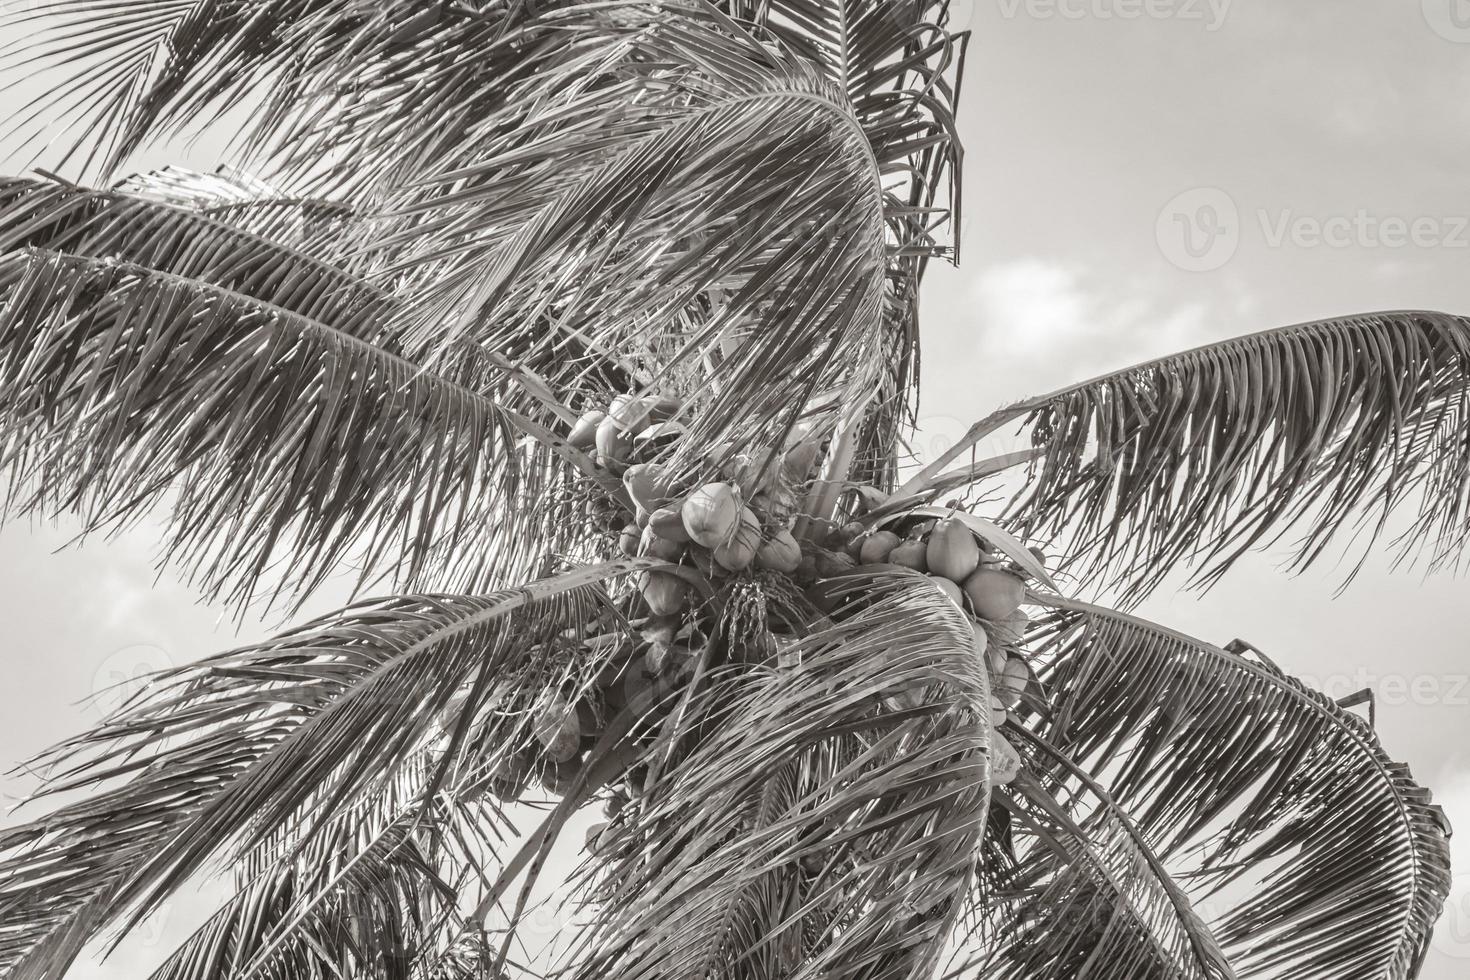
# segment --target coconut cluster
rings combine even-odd
[[[636,506],[635,520],[623,529],[619,545],[625,554],[658,558],[673,563],[686,563],[708,579],[741,572],[754,567],[790,574],[796,571],[802,560],[802,548],[792,533],[790,513],[766,508],[756,511],[737,482],[710,482],[683,492],[660,464],[638,464],[625,471],[624,483]],[[652,615],[675,615],[684,609],[689,599],[687,580],[676,574],[656,571],[644,573],[639,586]]]
[[[502,717],[519,717],[523,737],[510,739],[523,746],[505,759],[490,779],[490,791],[507,803],[518,799],[534,781],[551,794],[562,795],[569,791],[588,754],[607,731],[610,722],[626,711],[639,721],[632,734],[652,733],[672,701],[670,694],[688,682],[708,640],[694,616],[640,614],[631,596],[618,615],[636,617],[622,623],[609,622],[607,632],[577,641],[575,655],[559,668],[543,668],[544,677],[511,676],[500,682],[513,700],[500,709]],[[594,663],[602,666],[595,676],[575,669],[567,663]],[[623,796],[642,781],[634,772],[624,778]]]
[[[675,419],[683,404],[677,399],[665,396],[618,395],[604,410],[594,409],[584,412],[573,426],[566,440],[573,447],[593,454],[598,466],[620,475],[633,464],[657,458],[684,435],[685,427]]]
[[[868,530],[857,524],[844,529],[846,553],[862,565],[893,564],[924,574],[973,621],[977,649],[984,652],[990,677],[993,782],[1002,786],[1012,781],[1019,770],[1020,756],[999,730],[1009,721],[1009,712],[1016,710],[1036,677],[1020,645],[1030,621],[1022,607],[1026,599],[1028,574],[957,516],[940,519],[898,519],[893,529]],[[1040,562],[1044,562],[1044,553],[1034,547],[1030,552]]]
[[[657,559],[674,567],[641,573],[635,592],[620,599],[619,649],[595,660],[604,665],[598,677],[571,696],[540,704],[535,711],[535,744],[524,753],[512,789],[538,773],[545,788],[559,794],[610,720],[629,709],[650,732],[709,651],[708,624],[695,594],[760,569],[785,575],[804,588],[819,608],[827,608],[822,583],[836,583],[857,566],[897,565],[925,575],[971,619],[991,677],[992,781],[1002,785],[1016,778],[1021,759],[1001,732],[1036,678],[1019,645],[1030,621],[1022,608],[1027,594],[1026,572],[953,512],[948,518],[898,514],[876,530],[861,522],[823,532],[813,525],[803,540],[796,537],[797,494],[813,479],[821,450],[820,438],[799,438],[784,448],[737,455],[713,446],[704,457],[722,461],[713,475],[693,481],[664,463],[686,433],[678,399],[624,394],[601,409],[584,412],[567,436],[568,443],[592,456],[598,466],[620,478],[627,498],[608,513],[622,554]],[[634,769],[614,787],[610,827],[594,827],[588,846],[610,847],[616,835],[618,810],[641,797],[644,776]],[[908,709],[928,695],[923,684],[916,690],[889,691],[884,700],[889,709]]]

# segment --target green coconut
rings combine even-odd
[[[596,444],[597,434],[600,425],[606,417],[606,413],[597,410],[593,410],[584,413],[573,426],[567,440],[572,447],[584,450],[594,448]]]
[[[930,573],[943,576],[955,582],[962,582],[975,571],[980,561],[980,547],[973,532],[962,522],[952,517],[940,522],[929,535],[926,552],[926,558]]]
[[[1018,609],[1025,597],[1025,583],[1020,577],[1008,571],[992,566],[986,566],[978,569],[962,582],[965,590],[978,617],[995,622],[1004,621]]]
[[[802,551],[799,543],[789,529],[780,529],[760,545],[755,560],[758,567],[788,574],[795,572],[802,562]]]
[[[902,539],[895,533],[885,530],[875,531],[863,538],[860,546],[859,561],[863,564],[876,564],[888,561],[892,552],[902,543]]]
[[[762,542],[760,519],[748,508],[742,508],[737,525],[727,539],[713,548],[713,557],[716,563],[728,571],[737,572],[749,567],[753,563]]]
[[[681,518],[686,532],[693,541],[708,549],[713,549],[727,541],[741,522],[743,505],[738,491],[728,483],[711,483],[703,486],[691,493],[681,507]]]

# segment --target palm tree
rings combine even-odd
[[[205,871],[231,870],[236,892],[157,972],[158,979],[515,977],[529,966],[521,934],[553,877],[568,915],[549,966],[570,977],[1398,978],[1415,975],[1449,885],[1448,826],[1427,792],[1381,750],[1368,721],[1295,681],[1248,644],[1219,649],[1128,613],[1176,571],[1212,582],[1245,550],[1293,532],[1305,567],[1354,523],[1371,539],[1405,503],[1419,511],[1400,547],[1451,565],[1470,531],[1470,322],[1437,313],[1391,313],[1315,322],[1212,345],[1000,409],[927,467],[904,467],[915,414],[919,283],[931,259],[958,259],[948,239],[961,200],[954,116],[967,37],[948,30],[946,0],[254,0],[49,0],[14,21],[40,33],[10,59],[68,71],[70,81],[12,120],[17,140],[75,125],[74,182],[52,174],[6,180],[0,193],[0,414],[10,513],[74,515],[93,532],[166,512],[165,563],[241,615],[288,611],[344,574],[365,600],[272,639],[162,674],[97,728],[51,751],[31,820],[0,832],[0,978],[59,978],[91,939],[127,931]],[[224,114],[246,118],[219,173],[166,169],[118,179],[138,150]],[[599,804],[607,813],[569,864],[552,856],[571,819]],[[985,459],[975,447],[1005,426],[1029,438],[1028,449]],[[989,519],[971,511],[996,478],[1021,489]]]

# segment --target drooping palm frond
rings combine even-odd
[[[121,921],[137,922],[213,858],[237,855],[251,880],[336,839],[340,817],[360,812],[378,821],[377,837],[408,819],[431,818],[442,787],[484,786],[502,762],[532,740],[533,707],[565,685],[585,684],[601,665],[576,655],[578,639],[595,627],[618,629],[605,615],[598,584],[657,562],[631,560],[581,569],[488,597],[411,596],[366,602],[261,645],[218,656],[167,674],[100,727],[44,757],[53,774],[40,797],[87,789],[91,795],[0,834],[0,972],[10,980],[59,976],[90,937]],[[422,755],[446,731],[452,733],[438,765],[423,766]]]
[[[201,279],[185,279],[134,264],[27,248],[0,257],[0,407],[14,506],[41,512],[75,511],[89,528],[117,525],[164,501],[172,505],[167,554],[212,593],[243,603],[264,576],[298,600],[349,559],[358,561],[358,587],[387,572],[398,582],[467,588],[503,580],[508,571],[527,573],[544,549],[586,547],[587,524],[555,516],[583,512],[579,475],[545,447],[520,444],[518,420],[477,388],[421,368],[383,348],[319,320]]]
[[[491,806],[441,797],[434,807],[412,806],[414,800],[396,800],[391,791],[372,802],[372,809],[397,814],[384,824],[352,811],[331,821],[328,827],[301,849],[240,873],[242,887],[151,974],[151,980],[221,980],[246,977],[323,980],[344,975],[367,974],[406,980],[463,932],[464,923],[457,909],[461,892],[474,884],[466,879],[493,850],[505,822]],[[397,781],[410,787],[423,781],[425,773]]]
[[[384,235],[383,247],[416,282],[421,342],[451,329],[495,350],[557,350],[573,339],[684,402],[690,445],[759,449],[779,440],[816,395],[829,398],[818,426],[835,425],[837,403],[853,403],[881,388],[886,401],[908,393],[882,380],[895,358],[907,362],[908,339],[894,337],[887,244],[892,241],[884,172],[843,91],[810,65],[703,4],[663,3],[620,26],[590,21],[581,12],[551,21],[566,30],[579,59],[515,85],[512,111],[448,147],[408,148],[430,177],[392,201],[402,232]]]
[[[1009,727],[1006,736],[1015,740],[1028,766],[1008,788],[996,790],[995,799],[1009,812],[1013,854],[1008,866],[982,867],[968,927],[958,939],[945,978],[976,976],[1030,980],[1084,976],[1122,980],[1234,979],[1236,975],[1189,899],[1127,816],[1100,786],[1041,743],[1031,744],[1024,729]],[[1058,762],[1072,773],[1061,800],[1027,770],[1046,771]]]
[[[101,191],[44,180],[0,178],[0,251],[8,252],[30,247],[85,257],[112,259],[236,292],[324,323],[362,340],[380,343],[394,337],[395,298],[368,281],[281,239],[294,231],[295,216],[281,211],[273,223],[259,231],[246,230],[212,215],[219,208],[211,204],[167,202],[122,190]]]
[[[1246,551],[1296,533],[1294,568],[1306,568],[1351,526],[1369,542],[1384,530],[1391,512],[1402,505],[1418,509],[1414,521],[1398,540],[1402,559],[1427,551],[1430,568],[1457,564],[1470,535],[1470,443],[1464,434],[1470,406],[1470,323],[1461,317],[1429,312],[1393,312],[1319,321],[1243,337],[1150,362],[1017,404],[986,419],[924,476],[929,478],[986,433],[1022,418],[1041,454],[1011,512],[1014,520],[1039,537],[1063,536],[1075,553],[1073,567],[1080,578],[1097,581],[1129,600],[1143,596],[1180,565],[1201,565],[1196,581],[1212,583]]]
[[[497,0],[481,5],[438,3],[426,5],[415,0],[275,0],[251,5],[228,0],[146,4],[117,0],[48,0],[9,15],[26,40],[5,52],[5,67],[12,71],[58,70],[68,79],[14,115],[7,132],[28,144],[59,129],[75,128],[76,136],[66,157],[104,174],[114,173],[139,146],[178,133],[198,133],[202,122],[241,104],[259,107],[246,119],[245,150],[269,142],[276,128],[295,125],[309,131],[346,98],[368,107],[418,73],[431,74],[475,54],[474,72],[504,77],[512,70],[533,71],[541,60],[527,56],[537,40],[521,31],[535,17],[535,7],[515,0]],[[372,143],[372,133],[393,137],[379,122],[344,142],[341,130],[323,134],[339,148],[346,142]]]
[[[801,638],[780,640],[779,661],[754,668],[735,664],[696,675],[636,764],[645,777],[641,794],[600,838],[601,853],[589,886],[603,901],[569,957],[575,976],[842,977],[893,978],[924,975],[937,963],[971,881],[973,854],[984,825],[988,687],[969,623],[923,577],[901,574],[848,580],[844,589],[872,587],[859,608]]]
[[[1336,977],[1411,977],[1416,970],[1449,887],[1448,827],[1404,766],[1391,762],[1364,721],[1268,665],[1252,661],[1136,618],[1070,600],[1046,600],[1053,610],[1033,626],[1030,639],[1048,701],[1025,715],[1024,724],[1059,756],[1049,766],[1047,754],[1032,752],[1032,764],[1054,788],[1077,787],[1079,771],[1092,774],[1191,895],[1240,977],[1268,977],[1303,969]]]
[[[206,110],[221,91],[264,90],[271,108],[251,119],[263,157],[291,183],[334,187],[364,211],[355,235],[384,276],[413,281],[406,302],[423,348],[463,331],[518,363],[561,360],[563,369],[545,376],[563,404],[592,405],[618,392],[586,383],[598,365],[632,366],[621,389],[656,381],[665,394],[704,394],[686,409],[698,441],[765,448],[818,396],[830,407],[810,421],[830,429],[837,419],[830,406],[864,395],[872,401],[856,460],[859,477],[884,484],[890,477],[915,378],[917,284],[926,258],[947,251],[937,232],[949,213],[939,198],[958,171],[952,111],[960,44],[942,29],[944,4],[829,3],[821,18],[844,23],[842,68],[793,53],[809,11],[730,8],[762,33],[697,0],[576,4],[420,7],[295,0],[244,10],[228,6],[149,12],[136,32],[94,42],[101,69],[82,80],[108,93],[94,122],[131,148]],[[88,35],[81,19],[108,13],[108,2],[67,0],[45,9],[76,24],[42,52],[62,52]],[[120,84],[143,62],[156,71],[136,92]]]

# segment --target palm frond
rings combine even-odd
[[[1099,785],[1025,730],[1008,725],[1005,735],[1016,740],[1028,767],[1044,772],[1057,765],[1071,773],[1061,800],[1025,769],[1008,788],[996,791],[996,799],[1010,814],[1013,859],[998,867],[982,867],[971,925],[951,960],[946,977],[977,976],[1034,980],[1083,976],[1124,980],[1236,977],[1234,971],[1188,899],[1128,817]]]
[[[274,241],[321,261],[333,263],[346,270],[356,271],[356,236],[364,220],[363,211],[344,201],[320,196],[291,194],[230,165],[221,165],[215,172],[206,174],[175,166],[129,176],[112,188],[116,192],[193,210],[213,220]]]
[[[474,71],[489,74],[509,71],[525,54],[519,44],[493,42],[531,17],[531,7],[516,0],[495,0],[478,9],[466,4],[436,4],[432,23],[422,18],[425,5],[409,0],[366,4],[355,0],[273,0],[253,5],[224,0],[139,5],[123,0],[46,0],[10,17],[27,42],[4,52],[6,73],[59,70],[67,79],[14,115],[8,132],[27,145],[48,135],[47,126],[76,131],[65,159],[105,175],[114,172],[140,146],[180,133],[197,133],[201,123],[236,105],[256,105],[240,141],[245,149],[259,146],[276,128],[294,122],[308,129],[324,110],[353,90],[363,104],[381,101],[371,95],[401,85],[404,75],[444,67],[472,52],[480,56]],[[418,42],[438,34],[449,34],[427,51]],[[405,22],[417,23],[422,30],[404,32]]]
[[[1034,625],[1029,636],[1049,698],[1045,709],[1036,703],[1024,723],[1066,759],[1059,765],[1034,756],[1047,781],[1058,787],[1076,785],[1074,767],[1092,774],[1194,898],[1240,977],[1273,976],[1305,968],[1339,977],[1412,977],[1449,888],[1449,856],[1444,816],[1403,766],[1388,759],[1366,722],[1273,668],[1126,615],[1070,600],[1046,599],[1053,611]]]
[[[366,820],[363,813],[351,811],[336,818],[304,847],[246,873],[240,890],[151,975],[151,980],[237,980],[241,978],[326,978],[359,973],[409,978],[415,965],[435,955],[464,929],[457,908],[460,892],[505,831],[505,820],[488,806],[441,797],[434,807],[415,806],[414,799],[397,799],[391,791],[358,811],[398,815]],[[426,775],[420,771],[417,778],[397,780],[410,789]]]
[[[324,323],[355,337],[380,343],[393,337],[394,299],[378,287],[322,258],[285,243],[278,236],[295,234],[297,216],[285,211],[276,212],[276,220],[257,231],[239,227],[194,204],[163,202],[120,190],[100,191],[43,180],[0,178],[0,252],[34,248],[81,256],[111,259],[233,291]],[[238,205],[261,198],[236,199],[231,204]]]
[[[961,206],[962,150],[955,119],[968,34],[949,31],[949,0],[895,3],[890,0],[732,0],[728,5],[734,16],[760,24],[824,70],[846,92],[883,175],[896,179],[885,184],[889,230],[889,348],[896,353],[886,382],[896,394],[878,399],[857,440],[851,478],[875,486],[890,486],[896,474],[898,445],[892,437],[912,424],[916,404],[912,394],[919,370],[918,288],[928,261],[937,257],[959,258],[959,238],[954,225]]]
[[[531,742],[533,706],[590,680],[602,664],[578,653],[580,637],[617,625],[606,622],[599,584],[656,563],[629,561],[579,570],[486,597],[412,596],[365,602],[270,641],[167,673],[99,728],[57,748],[42,759],[53,775],[39,795],[42,800],[79,789],[91,795],[0,834],[0,976],[18,980],[60,975],[85,943],[111,925],[133,926],[214,857],[241,856],[247,871],[267,869],[332,839],[336,818],[383,799],[405,801],[389,813],[384,825],[431,811],[442,788],[484,784],[505,759]],[[454,733],[438,765],[422,766],[422,753],[447,730]],[[387,793],[407,773],[412,785]]]
[[[381,245],[415,281],[416,342],[461,335],[534,364],[572,340],[684,401],[689,445],[766,446],[778,440],[817,392],[854,398],[878,388],[888,352],[886,231],[882,176],[843,93],[799,59],[760,41],[710,7],[670,1],[618,29],[575,12],[553,22],[573,38],[579,61],[540,72],[511,89],[513,107],[455,145],[435,149],[404,145],[430,177],[393,200],[402,232],[385,234]]]
[[[571,954],[576,976],[907,977],[934,968],[969,885],[974,853],[984,826],[988,685],[974,652],[973,629],[933,587],[916,575],[878,579],[863,608],[798,640],[782,641],[779,665],[715,667],[696,677],[644,752],[642,792],[608,833],[610,855],[601,855],[590,883],[605,897]],[[918,689],[926,694],[911,708],[883,701]]]
[[[351,205],[369,202],[360,235],[383,277],[407,283],[418,351],[464,332],[488,349],[541,372],[565,404],[597,403],[640,384],[685,397],[694,442],[763,448],[781,437],[813,399],[826,399],[812,424],[829,429],[837,419],[830,406],[879,392],[860,431],[857,478],[887,484],[917,375],[916,288],[926,258],[947,253],[938,233],[949,214],[939,201],[957,175],[952,109],[961,45],[933,23],[943,5],[828,4],[818,19],[845,23],[842,68],[797,54],[804,12],[730,7],[753,27],[696,0],[532,6],[518,3],[441,7],[432,15],[412,5],[273,0],[247,12],[228,6],[149,13],[136,34],[95,40],[102,69],[87,79],[108,93],[96,122],[130,148],[247,90],[267,92],[250,137],[274,184],[297,196],[325,187]],[[58,53],[90,37],[81,20],[110,10],[106,2],[71,0],[46,6],[78,21],[54,46]],[[157,69],[137,91],[112,88],[141,59]],[[614,364],[626,375],[611,391],[594,374]],[[404,44],[404,18],[422,24]]]
[[[167,559],[175,560],[210,592],[244,602],[267,574],[299,599],[348,558],[359,560],[359,587],[386,571],[399,583],[444,584],[470,589],[532,565],[535,527],[545,548],[577,548],[590,530],[584,522],[547,518],[583,510],[568,468],[549,448],[519,445],[513,420],[488,396],[321,322],[219,286],[119,262],[27,249],[0,256],[0,413],[5,425],[4,460],[12,469],[12,502],[25,510],[78,512],[88,527],[116,526],[164,499],[173,505]]]
[[[1130,600],[1143,596],[1180,565],[1199,566],[1196,582],[1211,584],[1247,551],[1295,532],[1293,568],[1307,568],[1350,528],[1367,543],[1383,532],[1393,511],[1404,505],[1418,512],[1397,541],[1401,561],[1426,551],[1431,569],[1457,564],[1470,534],[1470,441],[1465,438],[1470,396],[1470,325],[1464,318],[1430,312],[1393,312],[1319,321],[1235,339],[1148,363],[1020,403],[990,418],[983,430],[1023,417],[1041,454],[1010,514],[1033,535],[1070,542],[1074,573]]]

